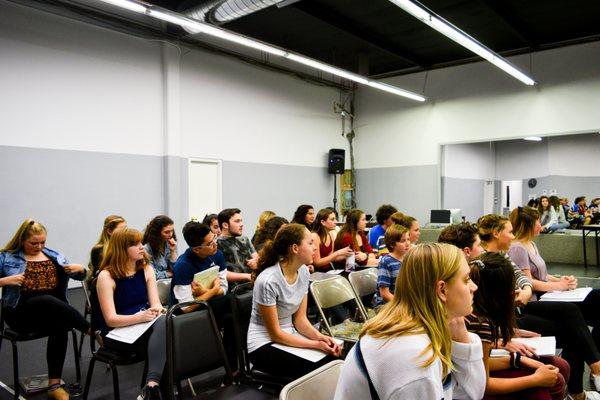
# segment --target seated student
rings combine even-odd
[[[384,236],[386,230],[393,222],[390,217],[393,214],[397,212],[397,210],[393,205],[384,204],[377,209],[376,214],[376,220],[378,224],[370,229],[368,236],[370,246],[377,249],[377,245],[380,238]]]
[[[172,277],[172,272],[173,266],[177,258],[177,244],[173,220],[163,214],[152,219],[147,226],[144,232],[142,242],[151,264],[155,271],[156,279],[164,279]]]
[[[312,235],[315,246],[315,252],[313,256],[313,265],[316,270],[323,272],[331,269],[331,263],[336,262],[345,261],[349,256],[355,254],[350,246],[334,251],[334,238],[332,234],[335,230],[337,220],[335,212],[331,208],[326,208],[318,211],[315,221]]]
[[[409,238],[412,246],[416,245],[420,237],[420,225],[418,221],[413,217],[412,217],[399,212],[392,215],[391,218],[393,222],[403,226],[409,229]]]
[[[103,228],[97,243],[92,249],[90,254],[89,273],[91,279],[95,279],[97,277],[102,259],[103,252],[108,243],[110,237],[115,230],[125,228],[127,227],[127,223],[123,217],[116,215],[107,216],[104,221]]]
[[[67,303],[67,290],[69,278],[83,280],[86,276],[86,270],[82,265],[69,263],[62,254],[45,247],[47,232],[43,225],[30,219],[26,219],[11,239],[0,252],[0,287],[2,291],[3,316],[9,327],[19,333],[43,332],[48,334],[46,356],[48,368],[48,398],[64,400],[69,399],[69,394],[61,384],[61,377],[68,344],[68,331],[74,328],[85,333],[89,333],[90,325],[77,310]]]
[[[365,324],[359,341],[347,355],[336,389],[335,400],[382,399],[408,400],[423,399],[481,399],[484,393],[486,376],[482,360],[482,348],[480,339],[466,330],[464,317],[472,312],[473,294],[478,287],[470,280],[468,264],[462,254],[455,246],[434,243],[417,246],[406,255],[398,276],[393,300],[382,307],[379,313]]]
[[[226,295],[228,288],[226,262],[222,252],[218,250],[216,243],[216,236],[207,225],[194,221],[190,221],[184,225],[182,232],[185,240],[189,247],[177,260],[173,268],[171,305],[195,300],[207,301],[211,308],[218,326],[224,330],[223,341],[230,366],[233,370],[237,370],[237,358],[233,328],[232,312],[229,297]],[[210,287],[203,287],[194,281],[195,274],[215,266],[219,267],[218,277],[214,281]],[[192,307],[188,307],[184,312],[193,311]]]
[[[258,222],[255,228],[254,234],[252,237],[251,241],[255,247],[256,249],[255,239],[257,234],[264,226],[267,221],[271,218],[275,216],[276,216],[275,212],[268,210],[262,212],[259,216]]]
[[[334,250],[339,250],[349,246],[354,250],[356,264],[363,266],[376,266],[378,262],[369,243],[364,231],[366,227],[366,215],[362,210],[352,209],[347,214],[345,224],[339,232],[334,242]],[[346,261],[339,261],[335,263],[336,268],[344,268]]]
[[[314,208],[310,205],[304,204],[297,207],[291,222],[301,224],[308,228],[306,229],[312,230],[315,217]]]
[[[569,214],[574,220],[576,220],[579,225],[587,225],[591,223],[592,216],[592,212],[587,209],[586,202],[586,196],[580,196],[575,199],[572,207]]]
[[[556,196],[550,196],[549,201],[552,208],[553,206],[555,213],[556,211],[557,218],[556,222],[547,229],[548,231],[553,232],[559,231],[560,232],[569,227],[570,223],[566,220],[566,216],[563,207],[561,206],[559,198]]]
[[[388,302],[392,301],[394,296],[396,279],[402,264],[404,257],[410,248],[410,243],[408,229],[398,224],[394,224],[386,229],[384,238],[386,243],[386,247],[390,250],[390,253],[382,256],[379,261],[377,283],[377,289],[375,297],[375,310],[378,311],[381,306]]]
[[[154,270],[147,261],[143,245],[141,244],[142,234],[137,230],[126,228],[114,232],[110,239],[103,258],[96,288],[100,310],[93,309],[92,318],[98,323],[104,346],[108,349],[126,353],[147,354],[148,364],[147,380],[137,400],[158,400],[162,399],[159,387],[166,360],[166,324],[158,294]],[[105,336],[113,329],[151,321],[158,318],[150,328],[132,344],[114,340]]]
[[[600,398],[596,392],[583,392],[583,385],[584,363],[589,365],[595,381],[600,373],[600,355],[597,338],[592,336],[581,312],[574,303],[562,302],[540,302],[533,298],[532,283],[518,266],[511,260],[515,274],[518,288],[516,292],[515,303],[520,309],[521,313],[517,317],[517,325],[521,328],[537,332],[544,336],[555,336],[557,340],[557,346],[563,349],[562,357],[569,363],[571,370],[568,381],[568,386],[571,397],[576,400]],[[483,246],[488,252],[504,252],[508,251],[514,238],[512,225],[509,219],[501,215],[488,214],[478,219],[478,227]],[[527,355],[535,354],[526,348],[521,353]]]
[[[217,244],[219,249],[223,254],[226,260],[228,272],[227,279],[232,289],[239,283],[247,282],[251,280],[251,272],[256,269],[258,259],[258,255],[248,237],[242,236],[243,228],[243,222],[240,209],[235,208],[223,209],[218,215],[218,218],[221,234],[217,239]]]
[[[275,240],[266,242],[260,254],[258,267],[254,273],[254,282],[252,311],[247,340],[250,361],[259,370],[271,374],[293,378],[298,378],[332,360],[327,356],[316,362],[310,361],[273,346],[274,343],[295,347],[321,350],[326,354],[336,357],[340,355],[341,349],[332,338],[324,335],[314,328],[307,318],[307,296],[309,285],[309,273],[306,265],[312,261],[314,246],[311,234],[304,225],[291,223],[278,230]]]
[[[567,363],[558,357],[551,357],[539,361],[516,353],[503,357],[490,357],[491,350],[499,344],[500,340],[507,344],[511,339],[516,329],[516,325],[513,294],[515,283],[514,271],[510,261],[504,255],[497,253],[485,253],[471,263],[471,277],[479,289],[474,297],[473,313],[466,318],[468,331],[478,334],[483,344],[483,358],[487,374],[486,395],[483,399],[505,399],[510,398],[563,400],[566,388],[565,376],[568,380],[569,368]]]
[[[213,233],[218,236],[217,237],[221,235],[221,232],[218,220],[218,218],[217,214],[207,214],[204,218],[202,222],[204,224],[210,227],[212,233]]]
[[[277,232],[281,227],[289,222],[285,218],[277,216],[274,216],[267,220],[264,224],[254,235],[253,244],[257,252],[260,250],[268,240],[273,240]]]

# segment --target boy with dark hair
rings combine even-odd
[[[377,248],[378,240],[383,237],[387,228],[392,225],[391,215],[397,212],[397,210],[393,205],[384,204],[377,209],[376,215],[376,219],[378,224],[369,230],[369,243],[373,248]]]
[[[221,211],[218,215],[218,219],[221,231],[221,235],[217,239],[217,244],[219,249],[223,254],[225,258],[227,267],[227,279],[232,287],[238,284],[251,280],[251,271],[257,268],[258,255],[249,238],[242,235],[243,229],[243,222],[240,209],[234,208],[229,208]]]

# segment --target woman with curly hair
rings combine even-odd
[[[315,214],[314,209],[312,205],[303,204],[298,207],[295,212],[293,218],[291,222],[301,224],[308,228],[306,229],[312,230],[315,219]]]
[[[172,277],[172,269],[174,264],[177,259],[177,246],[173,220],[164,215],[159,215],[151,220],[145,229],[142,241],[145,250],[156,273],[156,279],[164,279]]]

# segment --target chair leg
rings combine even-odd
[[[81,332],[78,349],[78,353],[79,357],[81,357],[83,344],[84,342],[85,336],[86,336],[84,332]],[[86,305],[84,312],[84,319],[88,320],[87,319],[88,314],[89,315],[88,307]],[[93,337],[90,337],[90,340],[93,340]]]
[[[11,341],[12,346],[13,358],[13,370],[14,392],[14,399],[17,400],[19,399],[20,388],[19,381],[19,374],[18,355],[17,344],[15,341]]]
[[[177,396],[178,400],[184,400],[183,392],[182,388],[181,381],[178,380],[176,383],[177,392]]]
[[[80,356],[80,354],[78,350],[77,341],[77,337],[76,332],[75,330],[71,330],[73,343],[74,359],[75,363],[76,375],[76,384],[80,386],[81,382]]]
[[[88,368],[87,375],[84,390],[83,396],[83,400],[87,400],[91,383],[94,368],[96,360],[96,359],[93,355],[92,357]]]
[[[116,365],[112,364],[110,366],[112,371],[113,383],[113,388],[114,394],[113,396],[115,400],[120,400],[120,396],[119,383],[118,373]]]

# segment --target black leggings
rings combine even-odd
[[[524,314],[517,319],[517,324],[521,328],[537,332],[544,336],[555,336],[557,340],[557,347],[563,348],[562,357],[570,364],[571,370],[568,386],[570,392],[575,394],[583,391],[583,383],[584,363],[590,364],[600,361],[600,354],[598,350],[600,343],[599,329],[594,329],[592,334],[588,328],[588,323],[592,325],[580,310],[587,307],[586,312],[591,312],[591,307],[585,306],[582,302],[579,306],[575,303],[563,302],[550,302],[534,301],[527,304],[524,308]],[[596,308],[596,313],[600,313],[600,309]]]
[[[294,355],[286,351],[273,347],[273,342],[260,347],[249,354],[250,361],[257,370],[273,375],[294,379],[296,379],[335,359],[331,356],[326,356],[322,359],[316,362],[312,362],[303,358]]]
[[[219,329],[223,329],[223,343],[229,365],[233,372],[239,369],[238,362],[237,347],[235,337],[232,312],[231,307],[231,300],[229,295],[215,296],[207,301],[210,306]]]
[[[80,313],[66,302],[52,295],[44,294],[42,295],[22,296],[15,308],[4,308],[5,319],[10,328],[22,334],[40,332],[48,335],[47,350],[46,355],[48,367],[48,379],[61,379],[68,342],[68,332],[74,328],[82,332],[87,332],[90,326]]]
[[[118,351],[138,354],[143,355],[147,355],[148,367],[147,382],[152,381],[160,383],[163,372],[166,362],[166,325],[165,316],[161,315],[147,331],[139,338],[135,342],[130,344],[114,340],[107,337],[104,338],[104,344],[106,348]]]

